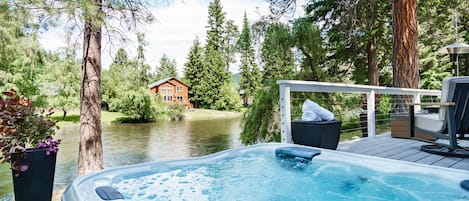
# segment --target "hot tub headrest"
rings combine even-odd
[[[462,188],[468,191],[469,191],[469,180],[463,180],[460,184]]]
[[[298,157],[309,160],[312,160],[312,158],[320,154],[322,152],[319,150],[310,148],[302,147],[280,147],[282,148],[278,148],[275,150],[275,154],[278,156],[292,157],[293,158]]]
[[[116,189],[110,186],[100,186],[102,187],[97,187],[95,190],[99,197],[104,200],[123,200],[124,198],[124,196]]]

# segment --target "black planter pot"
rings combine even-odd
[[[341,121],[333,120],[331,121],[291,121],[291,127],[292,139],[295,144],[324,148],[329,149],[336,150],[340,137],[341,125]]]
[[[50,201],[52,198],[54,175],[55,171],[56,157],[56,153],[51,153],[48,157],[46,154],[46,149],[40,149],[38,150],[27,150],[24,158],[20,156],[19,160],[20,164],[26,164],[30,167],[24,172],[22,172],[16,177],[13,171],[13,179],[15,198],[16,201]],[[11,156],[18,159],[19,154],[15,154]]]

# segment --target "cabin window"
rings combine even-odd
[[[173,91],[173,87],[171,86],[162,86],[160,92],[162,96],[172,96]]]
[[[178,92],[179,92],[183,90],[182,87],[178,86],[176,88],[177,93]]]
[[[177,101],[182,101],[184,99],[182,98],[184,97],[180,96],[175,97],[177,98]]]
[[[168,101],[172,101],[172,96],[163,96],[163,101],[168,102]]]

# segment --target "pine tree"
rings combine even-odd
[[[223,9],[221,5],[220,0],[213,0],[215,1],[209,3],[208,12],[208,25],[205,27],[209,30],[207,30],[207,35],[206,46],[212,48],[217,51],[222,49],[223,39],[224,30],[225,16],[226,13],[221,9]]]
[[[226,70],[229,71],[230,64],[236,61],[234,55],[235,57],[236,47],[236,41],[238,40],[238,36],[239,34],[237,26],[234,24],[233,20],[227,20],[225,24],[223,37],[222,50],[223,59],[225,60]]]
[[[177,77],[176,67],[176,63],[175,60],[173,60],[171,61],[169,57],[165,54],[161,57],[159,64],[160,63],[157,69],[156,79],[158,80],[165,79],[171,77]]]
[[[256,93],[260,87],[261,79],[261,74],[257,64],[255,60],[254,50],[252,46],[251,31],[249,26],[248,19],[246,13],[244,15],[242,30],[238,41],[237,42],[237,47],[240,54],[240,63],[241,61],[240,68],[241,73],[240,84],[240,88],[243,92],[243,100],[245,107],[248,103],[248,98],[256,97]]]
[[[203,100],[204,93],[201,89],[201,81],[205,76],[207,72],[204,67],[202,59],[203,59],[203,48],[200,43],[198,37],[196,37],[193,42],[192,46],[188,55],[187,61],[184,65],[184,78],[189,87],[189,92],[188,92],[190,100],[196,108],[200,106]]]
[[[230,61],[225,60],[224,54],[225,53],[227,45],[223,43],[227,40],[226,36],[232,34],[226,32],[225,26],[225,14],[222,10],[222,7],[219,0],[215,0],[209,4],[208,14],[209,14],[208,18],[207,33],[206,44],[204,52],[203,64],[205,67],[203,72],[200,72],[205,76],[201,79],[200,86],[205,93],[201,104],[203,108],[220,109],[225,109],[230,107],[218,108],[216,102],[225,96],[229,96],[229,94],[225,94],[226,90],[220,90],[223,86],[230,82],[231,77],[229,71],[225,68]]]
[[[150,71],[150,65],[146,64],[145,63],[145,49],[144,49],[148,44],[146,40],[145,39],[145,34],[140,32],[137,35],[138,44],[137,51],[136,65],[137,71],[137,81],[139,86],[145,86],[150,83],[150,74],[149,69]]]
[[[264,41],[262,44],[261,53],[261,58],[264,64],[263,67],[262,77],[263,83],[269,83],[273,82],[278,79],[284,79],[289,77],[294,68],[294,57],[293,53],[291,49],[293,46],[293,40],[291,35],[289,26],[284,24],[278,23],[274,23],[268,27]]]

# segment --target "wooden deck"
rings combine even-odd
[[[347,152],[374,156],[405,161],[413,162],[432,165],[460,169],[469,171],[469,158],[446,157],[439,155],[427,153],[420,150],[420,146],[428,143],[420,141],[407,139],[391,138],[390,134],[383,134],[373,138],[365,138],[357,140],[342,142],[339,145],[337,150]],[[469,146],[469,141],[462,141],[461,146]]]

